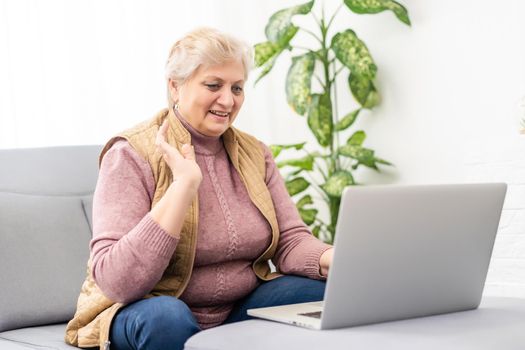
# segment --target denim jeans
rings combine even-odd
[[[200,330],[198,323],[187,305],[177,298],[166,296],[140,300],[128,305],[117,313],[113,321],[110,333],[111,350],[125,350],[183,349],[185,341]],[[246,312],[250,308],[263,307],[322,300],[324,295],[325,282],[297,276],[288,275],[263,283],[245,298],[237,302],[229,316],[224,323],[231,323],[250,319]]]

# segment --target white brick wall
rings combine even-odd
[[[365,39],[378,64],[379,90],[383,98],[381,107],[371,113],[372,118],[357,121],[369,134],[366,142],[380,156],[393,162],[397,166],[389,176],[371,174],[366,182],[421,183],[507,182],[508,191],[487,278],[484,294],[491,295],[525,297],[525,134],[519,133],[521,119],[525,117],[525,48],[522,44],[525,31],[525,2],[518,0],[502,0],[496,7],[492,2],[469,0],[435,0],[431,1],[403,0],[409,10],[413,25],[408,31],[400,27],[386,16],[381,19],[382,27],[375,27],[368,18],[355,17],[351,22],[361,37]]]
[[[477,156],[476,162],[465,164],[468,180],[477,182],[484,181],[502,181],[508,183],[508,190],[489,269],[484,294],[489,295],[494,295],[520,297],[525,297],[525,154],[518,139],[513,147],[505,153],[486,158],[481,155]],[[512,159],[501,161],[497,159]]]

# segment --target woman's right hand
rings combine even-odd
[[[169,126],[167,118],[162,124],[157,133],[156,138],[156,143],[157,151],[161,153],[164,159],[172,171],[174,183],[176,181],[185,182],[196,190],[199,186],[202,180],[202,173],[198,165],[195,160],[195,155],[193,147],[188,144],[184,144],[181,148],[181,152],[167,142],[167,131]]]

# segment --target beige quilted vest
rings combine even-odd
[[[271,196],[265,183],[265,166],[264,153],[257,139],[232,127],[222,135],[229,158],[246,186],[250,199],[268,221],[272,229],[272,240],[270,245],[265,251],[253,264],[254,271],[260,279],[269,280],[279,276],[279,273],[272,273],[267,262],[275,253],[279,236],[277,221]],[[73,319],[67,324],[65,341],[73,346],[109,348],[109,332],[112,319],[116,313],[124,304],[114,302],[105,297],[92,278],[90,259],[87,269],[87,277],[83,284],[77,304],[77,309]],[[164,119],[168,117],[169,125],[167,139],[170,144],[180,149],[183,144],[191,142],[191,136],[170,109],[164,109],[152,119],[144,122],[112,138],[106,145],[100,155],[100,162],[109,148],[120,138],[125,138],[138,153],[149,162],[156,182],[156,187],[152,203],[152,207],[160,200],[172,181],[172,175],[169,168],[156,151],[155,138],[158,130]],[[192,272],[196,246],[198,215],[198,201],[196,196],[185,217],[181,237],[174,254],[161,279],[150,293],[145,298],[161,295],[180,296],[186,287]]]

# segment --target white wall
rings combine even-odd
[[[407,30],[385,16],[375,26],[362,16],[353,16],[352,21],[366,40],[378,63],[380,87],[384,98],[383,103],[370,119],[361,122],[370,136],[367,141],[378,153],[396,164],[396,171],[390,176],[382,178],[373,174],[369,182],[381,182],[393,180],[398,183],[470,182],[503,181],[508,183],[509,187],[485,290],[486,294],[525,297],[525,135],[519,135],[520,120],[525,117],[523,102],[525,95],[525,48],[523,41],[525,30],[525,2],[508,0],[495,3],[488,1],[413,1],[403,1],[410,10],[413,27]]]
[[[413,24],[410,29],[401,23],[390,13],[368,16],[353,15],[344,9],[335,21],[335,29],[345,29],[350,25],[367,44],[379,67],[378,86],[383,99],[382,105],[371,113],[364,113],[357,124],[368,132],[366,145],[376,150],[378,156],[394,162],[396,167],[379,174],[363,170],[357,174],[359,181],[367,183],[419,183],[505,181],[510,185],[487,282],[486,294],[525,297],[525,135],[519,135],[519,120],[525,117],[525,108],[519,106],[525,95],[525,48],[523,44],[525,3],[519,0],[490,1],[486,0],[402,0],[409,10]],[[163,66],[172,41],[197,25],[215,26],[253,43],[264,41],[264,27],[269,16],[278,9],[296,4],[301,1],[194,0],[190,1],[62,0],[0,0],[0,148],[102,143],[114,133],[150,116],[165,105]],[[284,94],[284,78],[290,58],[282,56],[274,69],[255,89],[248,83],[246,102],[236,123],[238,127],[254,134],[267,143],[297,142],[311,137],[303,120],[288,109]],[[341,114],[349,111],[355,104],[343,93],[338,103]],[[335,9],[340,1],[328,0],[326,4],[327,14]],[[337,86],[345,94],[346,84],[343,78]],[[312,19],[299,19],[300,23],[312,25]]]

